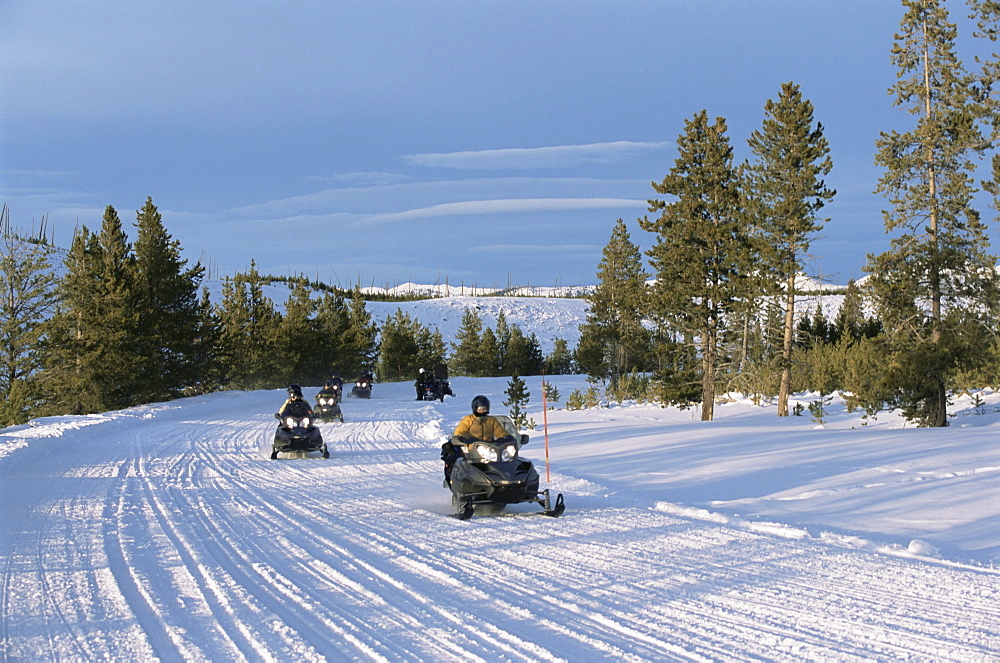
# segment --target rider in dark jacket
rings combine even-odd
[[[418,372],[418,376],[415,383],[416,391],[416,400],[423,400],[425,387],[428,383],[433,382],[433,378],[424,368],[420,368]]]

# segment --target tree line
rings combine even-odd
[[[575,370],[566,342],[559,340],[551,357],[543,358],[538,338],[499,316],[495,329],[485,327],[477,311],[466,311],[457,342],[447,345],[440,333],[399,310],[378,325],[369,313],[358,285],[349,293],[304,279],[261,275],[252,260],[248,271],[223,280],[221,301],[213,303],[203,285],[204,267],[182,260],[180,243],[170,236],[151,197],[136,214],[135,241],[131,242],[116,209],[107,206],[99,230],[79,227],[59,266],[59,252],[42,230],[31,234],[12,226],[5,206],[0,217],[0,292],[0,329],[3,353],[0,362],[0,426],[22,423],[36,416],[95,413],[223,389],[262,389],[282,387],[292,383],[319,385],[336,373],[351,378],[374,368],[382,380],[413,380],[419,368],[449,361],[455,374],[481,376],[510,376]],[[279,280],[290,288],[282,313],[264,293],[265,286]]]
[[[717,393],[731,390],[777,398],[779,417],[788,415],[788,396],[797,390],[844,391],[850,405],[873,413],[891,407],[924,426],[946,426],[947,393],[957,388],[993,385],[1000,363],[997,270],[976,196],[983,193],[1000,203],[1000,106],[997,95],[1000,59],[995,52],[966,67],[957,56],[958,31],[943,0],[902,0],[904,14],[890,54],[900,73],[889,94],[913,118],[909,130],[881,132],[875,159],[884,172],[875,189],[887,198],[882,225],[891,238],[889,250],[868,256],[864,284],[851,284],[835,321],[796,312],[796,279],[804,270],[811,242],[830,220],[819,215],[836,193],[823,182],[833,167],[830,149],[812,104],[792,81],[765,105],[763,126],[746,139],[753,158],[736,164],[724,117],[712,120],[704,109],[685,122],[673,168],[652,188],[656,194],[638,225],[657,239],[647,255],[653,274],[646,273],[642,255],[620,218],[603,253],[588,316],[574,351],[559,339],[551,355],[542,357],[537,338],[500,318],[488,329],[476,311],[467,311],[451,350],[439,333],[398,310],[379,329],[366,311],[361,291],[316,290],[305,278],[295,279],[283,314],[262,292],[270,279],[251,269],[225,280],[221,302],[213,304],[201,286],[205,268],[185,262],[150,198],[136,214],[136,241],[131,244],[115,209],[107,207],[99,230],[77,229],[59,275],[53,265],[57,252],[42,232],[24,233],[1,216],[0,301],[0,424],[18,423],[38,415],[97,412],[223,388],[274,388],[291,382],[320,383],[334,371],[350,375],[375,365],[382,379],[408,379],[419,369],[447,359],[455,373],[475,376],[581,372],[619,386],[624,376],[644,374],[658,402],[701,407],[701,419],[712,420]],[[997,42],[1000,6],[996,0],[967,0],[979,44]],[[979,159],[991,157],[992,170],[977,183]]]
[[[634,372],[652,374],[656,400],[686,406],[700,404],[702,420],[712,420],[717,391],[731,389],[777,398],[779,416],[788,416],[788,397],[793,390],[844,391],[849,405],[872,413],[897,408],[909,419],[927,426],[945,426],[948,393],[956,388],[994,384],[1000,365],[996,258],[988,252],[987,226],[975,202],[982,191],[991,196],[994,211],[1000,198],[1000,106],[997,95],[1000,60],[996,53],[977,57],[971,69],[957,57],[958,31],[943,0],[903,0],[904,15],[890,54],[899,78],[889,91],[895,105],[907,110],[913,122],[907,131],[883,131],[878,139],[876,161],[884,172],[875,189],[888,199],[882,225],[891,238],[889,250],[868,256],[864,286],[852,285],[837,321],[802,321],[796,310],[796,277],[804,271],[810,244],[828,220],[819,213],[836,194],[822,179],[833,169],[829,146],[811,105],[794,82],[783,84],[777,99],[766,102],[762,127],[747,139],[752,159],[736,164],[724,117],[711,120],[704,109],[685,122],[674,166],[652,189],[669,198],[649,200],[650,215],[637,220],[641,229],[657,236],[648,256],[655,279],[649,288],[640,253],[619,219],[599,266],[599,283],[577,352],[586,373],[613,383]],[[997,42],[1000,6],[996,0],[968,0],[974,38],[981,45]],[[992,152],[992,169],[983,180],[976,164]]]

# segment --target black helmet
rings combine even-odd
[[[490,410],[490,401],[485,395],[477,395],[472,401],[472,414],[479,416],[484,416],[489,414]]]
[[[296,384],[291,384],[288,389],[288,394],[291,399],[302,399],[302,391],[300,386]]]

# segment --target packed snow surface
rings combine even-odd
[[[476,393],[490,395],[497,413],[504,411],[506,379],[454,379],[456,396],[442,403],[415,401],[412,383],[376,384],[372,399],[345,399],[344,422],[321,425],[332,456],[268,459],[281,390],[219,393],[89,416],[48,418],[0,431],[0,655],[5,660],[439,660],[443,661],[888,660],[996,661],[1000,656],[1000,398],[992,392],[956,398],[949,429],[916,429],[887,414],[867,421],[832,401],[822,424],[805,415],[778,419],[773,405],[738,400],[718,405],[714,422],[700,422],[696,411],[625,403],[583,411],[541,410],[541,378],[530,377],[530,415],[538,425],[522,455],[534,460],[546,487],[564,494],[568,511],[560,518],[545,517],[536,504],[516,505],[501,514],[456,520],[442,477],[439,448]],[[563,398],[588,385],[579,375],[551,378]]]

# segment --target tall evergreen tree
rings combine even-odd
[[[60,284],[61,304],[46,326],[46,369],[42,377],[48,409],[55,413],[83,414],[127,407],[139,402],[141,375],[135,370],[141,363],[137,339],[140,334],[135,283],[135,260],[117,212],[107,205],[99,234],[91,234],[85,226],[76,234],[66,258],[66,272]]]
[[[575,364],[573,353],[569,350],[568,343],[565,339],[559,338],[555,338],[552,351],[545,357],[543,366],[546,375],[566,375],[575,373]]]
[[[543,365],[543,358],[538,339],[534,332],[527,336],[523,333],[518,325],[510,325],[510,336],[504,358],[503,373],[511,375],[537,375],[541,372]]]
[[[507,322],[505,314],[502,309],[498,313],[494,332],[497,343],[497,354],[498,370],[500,375],[514,374],[513,367],[508,365],[508,355],[512,334],[511,326]]]
[[[10,226],[8,208],[4,205],[0,214],[0,427],[26,422],[41,403],[35,379],[42,367],[42,338],[43,322],[54,312],[58,297],[58,279],[53,268],[52,259],[55,249],[45,238],[43,231],[36,237],[32,237]]]
[[[220,324],[220,346],[225,376],[223,381],[233,388],[242,389],[274,388],[284,386],[280,368],[281,359],[277,343],[280,318],[272,302],[263,292],[263,280],[257,271],[255,262],[251,260],[250,271],[225,280],[223,284],[223,299],[217,313]]]
[[[459,375],[476,376],[483,374],[485,365],[482,344],[483,324],[481,316],[475,309],[469,308],[464,311],[460,327],[455,337],[456,341],[452,342],[451,368],[452,372]]]
[[[148,197],[145,205],[137,213],[137,236],[134,246],[136,265],[136,303],[140,333],[135,340],[139,350],[139,363],[136,369],[141,379],[136,388],[136,396],[140,403],[177,397],[200,381],[199,373],[206,367],[202,363],[202,312],[198,300],[198,290],[205,272],[200,263],[186,269],[187,261],[181,258],[179,242],[171,237],[164,227],[161,215]]]
[[[618,218],[608,243],[603,251],[597,274],[599,283],[588,298],[589,308],[585,323],[581,327],[581,338],[583,369],[592,377],[610,380],[614,385],[621,375],[636,371],[645,371],[651,368],[650,334],[643,324],[643,317],[647,309],[649,276],[643,269],[639,247],[633,243],[623,220]]]
[[[357,358],[352,356],[350,326],[350,311],[342,296],[324,292],[317,304],[315,318],[316,336],[312,354],[315,364],[327,379],[334,373],[352,376],[359,372],[360,366]]]
[[[367,309],[363,295],[359,286],[355,286],[351,293],[348,317],[348,327],[345,333],[342,354],[335,365],[344,375],[358,375],[363,369],[370,369],[375,366],[379,351],[378,328]]]
[[[445,352],[443,340],[438,330],[431,330],[398,308],[396,313],[388,318],[382,326],[379,362],[379,374],[383,380],[403,380],[415,376],[420,368],[434,365],[443,361]]]
[[[285,304],[285,311],[279,322],[276,349],[281,359],[276,377],[279,377],[281,384],[322,385],[327,377],[325,368],[317,363],[313,353],[318,337],[314,316],[317,304],[312,298],[306,279],[301,278],[293,280],[293,285]]]
[[[777,408],[778,416],[788,416],[788,400],[790,391],[795,318],[796,276],[802,272],[811,242],[827,220],[818,218],[817,213],[835,194],[821,179],[833,168],[821,123],[814,123],[813,103],[803,98],[798,85],[789,82],[783,84],[778,100],[768,100],[765,105],[765,119],[761,130],[753,132],[748,142],[756,160],[746,168],[748,194],[753,198],[760,238],[759,245],[762,266],[775,282],[783,285],[784,321],[780,385]]]
[[[495,331],[491,328],[487,327],[483,331],[480,350],[481,354],[481,364],[477,373],[472,375],[479,377],[489,377],[502,375],[499,343]]]
[[[980,74],[979,87],[981,94],[980,115],[986,119],[991,138],[991,146],[993,150],[991,178],[983,182],[983,187],[993,198],[993,208],[1000,211],[1000,152],[996,152],[1000,144],[1000,55],[996,50],[988,57],[978,59],[982,66]],[[968,0],[972,11],[971,18],[975,19],[977,28],[974,36],[985,39],[995,44],[1000,38],[1000,0]]]
[[[906,10],[892,50],[892,60],[899,69],[898,81],[891,89],[895,105],[905,106],[916,119],[911,131],[882,133],[878,141],[877,163],[885,169],[877,190],[887,195],[891,208],[883,213],[886,231],[896,233],[887,252],[869,257],[868,270],[880,320],[885,324],[884,354],[891,358],[891,369],[883,376],[882,389],[870,392],[924,426],[947,426],[947,396],[950,380],[963,362],[975,357],[975,346],[985,346],[987,339],[970,338],[967,331],[987,325],[967,326],[986,310],[996,309],[994,258],[987,253],[986,229],[973,205],[973,157],[988,144],[978,124],[981,115],[974,81],[956,55],[957,30],[941,0],[902,0]]]
[[[659,342],[669,344],[678,338],[698,344],[702,420],[713,419],[718,371],[725,358],[721,355],[728,314],[739,300],[747,295],[746,278],[750,268],[750,233],[742,213],[740,178],[732,163],[733,157],[724,119],[719,118],[711,125],[704,110],[685,123],[685,131],[677,140],[679,155],[673,167],[660,184],[652,183],[656,192],[674,197],[673,201],[650,200],[650,212],[660,212],[658,219],[640,219],[642,229],[658,234],[658,242],[649,252],[657,279],[652,298],[652,309],[658,325]],[[657,369],[665,379],[687,379],[688,372],[673,372],[664,376],[666,365]]]

